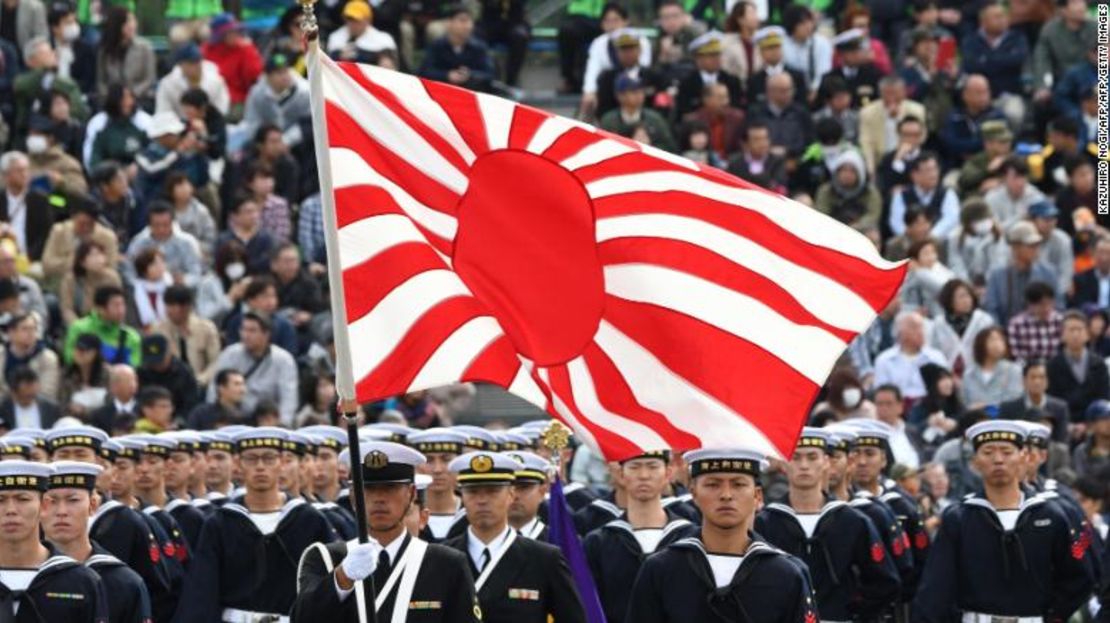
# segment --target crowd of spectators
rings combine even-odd
[[[579,95],[578,116],[610,131],[704,163],[796,199],[868,236],[889,260],[909,260],[906,284],[872,327],[854,341],[823,390],[812,419],[879,418],[899,431],[892,446],[902,479],[939,507],[975,485],[962,432],[983,418],[1023,418],[1050,423],[1057,447],[1047,475],[1070,483],[1106,475],[1110,459],[1110,219],[1096,210],[1096,32],[1093,2],[1075,0],[1010,3],[940,0],[760,2],[657,0],[652,23],[634,23],[626,7],[597,0],[571,0],[557,30],[560,92]],[[118,433],[246,422],[294,427],[332,419],[334,356],[324,274],[326,259],[299,8],[289,0],[166,0],[161,15],[132,0],[0,0],[0,333],[0,428],[49,427],[69,417]],[[524,0],[455,5],[334,0],[318,4],[324,48],[335,58],[377,64],[471,89],[518,96],[533,36]],[[457,393],[415,394],[376,405],[372,410],[420,427],[448,422]]]

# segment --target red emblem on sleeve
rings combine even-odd
[[[894,556],[899,557],[905,552],[906,545],[905,542],[904,535],[900,537],[893,540],[892,547],[892,552]]]
[[[915,535],[914,540],[914,544],[916,548],[920,550],[928,547],[929,542],[927,534],[924,532],[920,532]]]
[[[1091,538],[1089,530],[1083,529],[1078,539],[1071,544],[1071,554],[1074,559],[1081,560],[1090,544]]]
[[[167,543],[162,546],[163,554],[168,558],[174,558],[176,554],[176,546],[172,543]]]
[[[151,543],[149,550],[149,556],[152,562],[155,563],[159,562],[161,556],[158,545],[155,543]]]
[[[885,552],[883,546],[879,543],[873,543],[870,548],[870,553],[872,560],[876,563],[881,563],[885,556]]]

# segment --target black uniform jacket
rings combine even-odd
[[[97,544],[93,542],[93,553],[85,562],[85,566],[95,571],[102,581],[107,600],[109,623],[149,623],[152,619],[151,604],[149,594],[140,576],[117,558],[113,556]]]
[[[407,623],[476,623],[480,621],[473,579],[465,556],[454,550],[441,545],[429,544],[417,576],[406,619]],[[336,542],[327,545],[315,544],[304,552],[298,572],[298,592],[292,615],[292,623],[314,623],[318,621],[358,623],[357,601],[353,592],[340,601],[333,570],[340,565],[347,555],[348,542]],[[373,606],[378,591],[371,579],[364,581],[367,606],[366,622],[390,623],[393,613],[399,581],[393,585],[389,596],[374,617]],[[400,560],[413,540],[407,534],[395,560]]]
[[[69,557],[57,554],[51,549],[51,556],[39,566],[36,574],[25,591],[17,594],[0,582],[0,620],[16,623],[107,623],[108,607],[103,585],[96,573]],[[19,611],[11,616],[17,605]]]
[[[718,589],[704,547],[699,535],[680,540],[646,560],[636,580],[626,620],[641,623],[815,623],[818,619],[815,600],[805,565],[799,560],[771,546],[755,536],[730,584]]]
[[[114,500],[109,500],[102,503],[93,519],[89,532],[90,538],[106,551],[123,562],[140,576],[148,591],[154,621],[169,621],[176,610],[183,580],[183,568],[171,557],[165,556],[164,549],[172,548],[172,542],[160,523],[152,517]]]

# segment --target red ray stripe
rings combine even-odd
[[[508,140],[508,148],[525,150],[537,130],[551,115],[526,106],[517,105]]]
[[[638,151],[634,153],[624,154],[599,163],[576,169],[574,173],[581,183],[585,184],[614,176],[653,171],[674,171],[686,173],[692,173],[689,169],[672,162],[659,159],[646,153]]]
[[[579,409],[573,398],[569,377],[564,364],[547,368],[549,383],[552,391],[581,424],[589,430],[607,458],[613,460],[636,455],[645,450],[637,446],[630,440],[620,435],[619,431],[606,428],[598,425]],[[552,406],[551,411],[555,411],[556,407]]]
[[[335,192],[336,202],[337,226],[340,230],[347,225],[362,219],[385,214],[398,214],[408,217],[429,244],[442,253],[450,257],[453,251],[453,242],[445,239],[432,232],[410,217],[395,201],[390,194],[380,187],[372,186],[353,186],[340,189]]]
[[[712,282],[723,287],[761,301],[795,324],[819,327],[847,342],[854,338],[855,333],[832,326],[821,320],[795,299],[777,283],[761,274],[696,245],[667,239],[638,237],[614,239],[599,244],[599,258],[603,265],[637,263],[648,264],[678,270]]]
[[[598,134],[578,127],[572,127],[556,139],[553,144],[546,149],[542,155],[546,158],[555,162],[559,162],[579,152],[586,147],[605,139]]]
[[[595,385],[595,391],[602,406],[610,411],[643,424],[655,431],[667,441],[670,447],[679,449],[700,447],[700,440],[695,436],[675,427],[665,415],[647,408],[638,402],[626,380],[620,373],[610,359],[595,343],[591,343],[583,353],[582,357],[587,365]],[[681,419],[681,414],[671,414]]]
[[[373,370],[356,384],[357,395],[375,395],[397,393],[397,388],[407,389],[438,347],[458,328],[473,318],[482,314],[479,304],[473,298],[456,297],[436,305],[415,322],[390,354]]]
[[[391,291],[416,275],[431,270],[446,268],[443,262],[429,246],[416,243],[403,243],[386,250],[367,261],[343,271],[345,302],[348,323],[354,322],[367,314],[385,298]]]
[[[659,213],[686,216],[712,224],[749,239],[790,261],[819,273],[855,291],[877,311],[883,310],[903,280],[906,266],[890,270],[879,269],[857,258],[841,252],[808,243],[759,213],[738,206],[715,201],[681,191],[659,192],[632,192],[592,200],[597,218],[648,213]]]
[[[744,417],[763,432],[786,457],[790,455],[803,422],[797,415],[805,413],[820,388],[778,358],[755,345],[697,320],[656,306],[626,301],[607,296],[605,319],[630,338],[650,351],[671,370]]]
[[[489,344],[486,348],[471,364],[461,376],[459,380],[489,382],[507,389],[512,382],[520,366],[520,362],[507,336],[503,335]]]
[[[457,214],[458,195],[370,136],[362,126],[342,109],[328,102],[327,119],[330,148],[348,148],[359,154],[372,169],[407,191],[412,197],[430,208],[453,216]]]
[[[399,117],[430,144],[437,151],[454,166],[464,173],[469,170],[469,166],[450,143],[445,140],[440,134],[431,128],[402,105],[399,99],[390,91],[374,83],[360,70],[358,65],[351,63],[339,63],[340,68],[361,87]]]
[[[484,120],[477,102],[477,98],[474,92],[431,80],[423,79],[421,80],[430,96],[441,105],[446,112],[464,140],[470,147],[477,157],[489,151],[488,141],[485,130]]]

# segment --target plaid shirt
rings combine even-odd
[[[1013,358],[1019,361],[1030,361],[1036,359],[1048,360],[1057,354],[1060,348],[1062,328],[1062,315],[1054,309],[1048,319],[1043,321],[1036,318],[1027,311],[1023,311],[1011,319],[1008,326],[1008,337]]]
[[[313,262],[326,263],[325,236],[322,214],[322,202],[319,194],[314,194],[302,202],[300,207],[298,229],[298,242],[305,262]]]
[[[285,199],[275,194],[271,193],[261,207],[261,217],[262,227],[276,240],[280,242],[289,241],[292,234],[292,227],[289,204]]]

